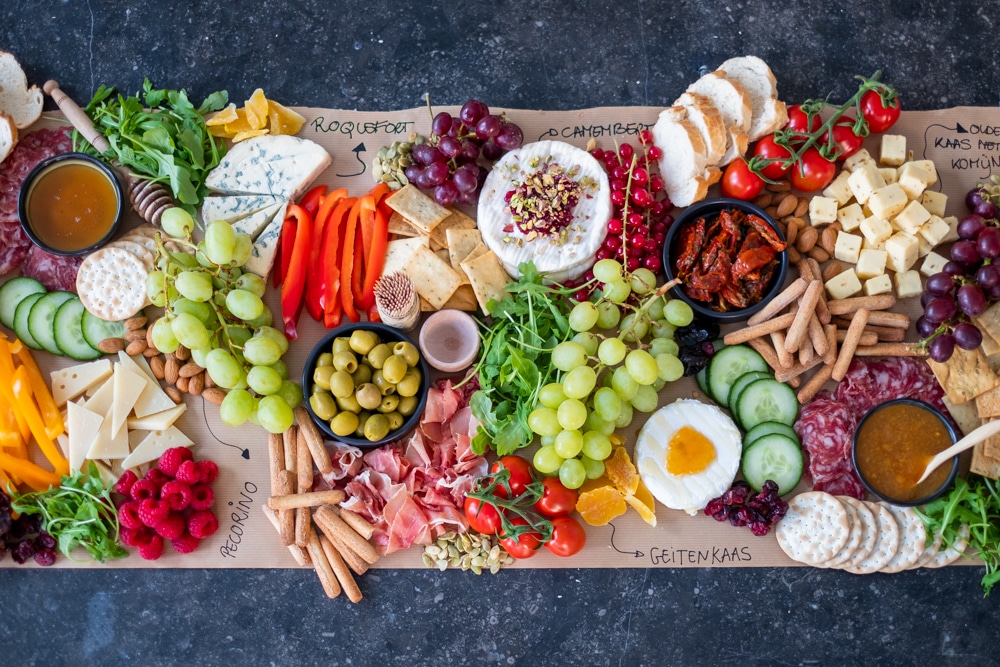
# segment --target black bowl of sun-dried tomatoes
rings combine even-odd
[[[784,236],[775,221],[762,209],[752,203],[730,198],[715,198],[696,203],[685,210],[670,227],[665,240],[663,265],[668,280],[679,279],[681,284],[671,290],[672,295],[688,303],[698,317],[718,323],[742,322],[758,311],[781,290],[788,269],[788,255]]]

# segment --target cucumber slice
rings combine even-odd
[[[739,396],[746,387],[753,382],[759,379],[764,379],[773,377],[769,372],[763,371],[751,371],[738,377],[730,389],[728,407],[731,413],[735,414],[735,408],[738,403]]]
[[[56,291],[44,295],[34,304],[28,317],[28,327],[33,338],[46,351],[55,355],[63,354],[56,343],[54,328],[55,315],[61,305],[76,296],[72,293],[63,291]]]
[[[123,338],[126,332],[124,324],[121,322],[106,321],[94,315],[88,311],[84,310],[82,322],[82,327],[83,337],[89,346],[96,349],[99,343],[108,338]]]
[[[54,320],[54,333],[56,345],[63,354],[74,359],[83,361],[96,359],[101,356],[101,352],[88,344],[83,334],[82,321],[86,310],[78,297],[73,297],[61,305],[56,313]]]
[[[748,385],[742,392],[736,411],[737,419],[746,431],[763,422],[772,421],[786,424],[792,427],[798,414],[799,404],[794,391],[787,385],[772,379],[759,379]]]
[[[35,350],[43,350],[42,346],[35,339],[31,334],[28,324],[30,312],[36,302],[43,297],[46,293],[33,293],[26,296],[16,307],[13,325],[13,329],[18,339],[28,347]]]
[[[777,422],[762,422],[748,431],[744,438],[744,448],[748,447],[761,437],[775,433],[783,435],[790,438],[800,445],[801,442],[797,434],[792,427],[786,424]]]
[[[696,382],[700,391],[707,396],[712,397],[709,392],[707,376],[708,374],[708,367],[707,365],[695,375]]]
[[[710,396],[721,406],[729,406],[729,394],[732,384],[742,375],[750,371],[768,371],[769,368],[761,355],[751,348],[743,345],[736,345],[723,348],[712,355],[708,368],[708,383]]]
[[[20,276],[12,279],[0,286],[0,323],[13,331],[16,309],[29,294],[45,294],[48,290],[38,281],[30,277]]]
[[[754,444],[744,450],[741,463],[741,470],[745,479],[755,491],[760,491],[765,481],[771,479],[778,485],[778,495],[784,495],[793,490],[801,478],[803,467],[803,458],[800,446],[790,438],[777,433],[761,436]]]

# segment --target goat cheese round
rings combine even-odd
[[[564,142],[541,141],[527,144],[504,155],[494,166],[484,183],[478,206],[478,225],[485,243],[496,255],[511,276],[519,277],[518,265],[532,260],[536,268],[551,280],[559,282],[576,278],[586,272],[607,234],[607,224],[612,212],[608,178],[600,163],[587,152]]]

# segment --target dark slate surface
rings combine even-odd
[[[286,104],[379,110],[417,106],[427,91],[438,104],[459,104],[474,95],[496,106],[561,109],[608,105],[660,105],[673,99],[700,71],[736,54],[753,53],[770,61],[783,97],[791,102],[828,93],[841,100],[853,89],[852,76],[882,69],[912,110],[998,103],[1000,88],[989,34],[996,32],[997,12],[970,0],[930,3],[843,0],[839,2],[555,2],[322,2],[318,0],[244,0],[236,2],[128,2],[120,0],[6,0],[0,4],[0,48],[15,52],[34,82],[56,77],[71,96],[83,102],[101,82],[134,92],[146,75],[161,87],[185,87],[197,98],[222,87],[242,101],[258,86]],[[645,665],[692,664],[996,664],[997,599],[982,599],[977,567],[861,577],[813,569],[573,570],[506,572],[496,577],[422,571],[374,571],[363,578],[364,603],[325,600],[313,573],[297,571],[0,571],[0,663],[7,664],[581,664]]]

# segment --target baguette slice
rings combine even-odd
[[[11,117],[2,111],[0,111],[0,164],[9,156],[18,141],[18,131],[15,123]]]
[[[12,54],[0,50],[0,111],[6,112],[13,120],[18,129],[22,129],[31,125],[40,118],[43,105],[43,96],[41,91],[36,85],[28,88],[26,75]]]
[[[724,72],[716,71],[703,76],[688,87],[687,92],[699,93],[709,98],[723,118],[728,136],[726,151],[719,163],[720,166],[725,166],[735,158],[744,154],[747,149],[753,109],[749,96],[740,84],[727,78]]]
[[[688,92],[681,95],[674,104],[684,107],[687,113],[687,119],[691,121],[699,131],[706,146],[707,154],[707,162],[710,167],[718,166],[725,153],[727,142],[727,136],[726,127],[721,115],[710,99],[702,94]]]
[[[777,90],[776,79],[767,64],[761,59],[755,56],[746,56],[727,60],[718,69],[725,73],[726,77],[740,84],[748,95],[752,106],[752,117],[749,138],[751,142],[773,132],[783,126],[787,121],[787,112],[785,104],[777,99]]]
[[[687,117],[683,107],[675,106],[662,111],[652,130],[654,144],[662,149],[663,154],[659,161],[660,172],[664,180],[665,189],[671,201],[675,206],[684,207],[705,198],[709,185],[718,178],[719,169],[708,166],[705,144],[699,131]]]

